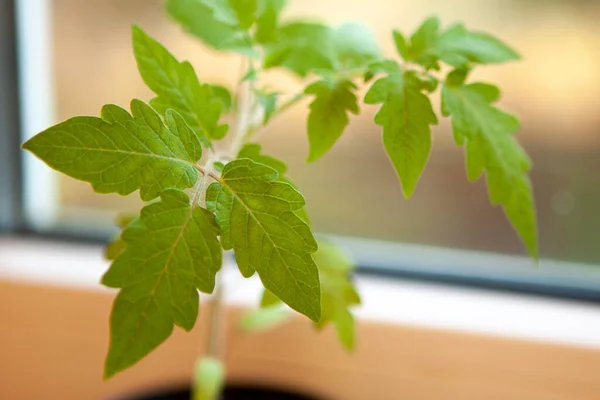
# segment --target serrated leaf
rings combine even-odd
[[[262,308],[245,313],[240,319],[239,323],[241,328],[244,332],[251,333],[263,332],[274,328],[288,321],[294,314],[290,310],[276,305],[274,306]]]
[[[193,400],[215,400],[219,399],[223,387],[225,383],[225,369],[222,363],[217,359],[210,357],[203,357],[195,364],[193,395]]]
[[[363,24],[357,23],[346,23],[336,29],[334,39],[337,56],[337,62],[344,68],[354,68],[365,67],[372,62],[381,58],[382,54],[376,39],[371,29]]]
[[[248,32],[235,25],[232,20],[225,21],[232,16],[222,12],[214,16],[214,9],[210,7],[213,0],[166,0],[166,6],[167,12],[187,31],[200,39],[207,45],[217,50],[227,50],[236,52],[248,56],[256,57],[259,55],[253,47],[252,40]],[[219,0],[222,4],[224,0]]]
[[[249,143],[243,147],[238,156],[238,158],[248,158],[254,161],[254,162],[268,166],[276,170],[279,175],[277,179],[279,181],[291,185],[294,189],[298,189],[297,185],[287,177],[284,175],[287,171],[287,165],[282,161],[274,157],[262,153],[261,145],[257,143]],[[300,219],[310,226],[310,222],[306,208],[306,206],[294,211],[294,212]]]
[[[319,269],[321,284],[321,295],[322,315],[321,320],[315,325],[319,330],[330,323],[334,323],[339,340],[346,349],[353,350],[355,343],[355,328],[354,319],[349,310],[350,306],[360,304],[360,299],[350,278],[354,266],[351,260],[339,247],[332,243],[324,240],[319,240],[319,248],[314,257]]]
[[[286,68],[302,77],[317,69],[332,70],[336,67],[336,52],[334,40],[334,31],[327,26],[317,23],[295,22],[286,24],[280,27],[279,32],[279,37],[277,43],[273,45],[266,46],[266,56],[264,62],[264,69],[279,66]]]
[[[208,293],[214,291],[215,277],[221,266],[222,251],[218,239],[218,228],[213,214],[195,205],[191,206],[188,196],[181,190],[168,189],[161,193],[161,200],[142,209],[140,218],[126,228],[121,236],[126,245],[125,249],[112,264],[101,282],[107,286],[121,289],[114,303],[111,318],[111,333],[110,346],[105,366],[105,374],[107,378],[137,362],[163,342],[171,334],[174,324],[189,331],[194,325],[198,312],[199,297],[198,290]]]
[[[491,104],[499,97],[499,90],[492,85],[479,83],[451,85],[447,81],[442,90],[442,109],[445,115],[451,115],[455,140],[458,145],[466,147],[467,171],[470,180],[475,181],[486,171],[489,193],[492,204],[501,204],[508,218],[524,243],[530,254],[537,259],[537,234],[535,208],[531,184],[527,174],[531,167],[531,162],[529,158],[513,137],[519,126],[519,122],[515,117],[500,110]]]
[[[309,162],[315,161],[332,148],[332,147],[342,134],[349,122],[349,113],[358,114],[359,110],[357,98],[354,92],[357,88],[350,80],[335,81],[327,79],[323,79],[310,84],[305,90],[305,94],[314,95],[315,99],[311,102],[307,125],[310,149],[308,159]]]
[[[386,76],[375,81],[367,93],[364,100],[366,104],[383,104],[375,117],[375,122],[383,127],[383,140],[386,151],[392,162],[401,182],[403,192],[406,197],[411,196],[424,169],[428,159],[431,147],[431,132],[430,125],[438,123],[429,98],[421,92],[425,88],[423,84],[412,71],[402,71],[396,63],[394,69],[388,63]]]
[[[206,199],[207,208],[216,214],[221,232],[221,242],[225,250],[234,249],[237,263],[243,275],[247,277],[257,271],[264,286],[292,308],[316,321],[320,319],[320,288],[317,268],[310,255],[317,250],[317,244],[308,225],[299,218],[294,212],[304,207],[304,197],[290,185],[277,181],[278,175],[276,170],[248,159],[237,159],[226,165],[218,182],[212,183],[207,190]]]
[[[259,0],[258,3],[256,25],[255,38],[258,43],[267,43],[276,42],[278,35],[277,29],[279,22],[279,16],[286,3],[286,0]]]
[[[141,100],[132,100],[131,107],[133,116],[123,109],[114,105],[105,105],[102,110],[103,119],[96,117],[75,117],[54,126],[40,133],[25,143],[22,148],[30,151],[53,168],[73,178],[89,182],[96,192],[126,195],[140,188],[141,199],[147,201],[158,196],[159,192],[167,188],[189,188],[197,181],[198,173],[194,165],[202,157],[202,149],[198,137],[187,125],[181,116],[172,110],[166,113],[166,126],[155,111]]]
[[[173,56],[158,42],[145,33],[141,28],[134,26],[132,31],[134,52],[140,74],[148,87],[159,96],[151,101],[152,106],[159,112],[164,115],[167,109],[173,109],[179,112],[198,135],[205,135],[209,138],[220,139],[225,135],[228,129],[227,125],[220,125],[219,120],[223,106],[221,89],[214,89],[208,84],[201,85],[192,66],[187,62],[180,62]],[[213,90],[221,91],[219,98],[213,95]]]

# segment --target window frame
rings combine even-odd
[[[25,227],[23,217],[21,152],[20,147],[20,108],[18,59],[17,48],[16,5],[14,0],[0,0],[1,9],[7,11],[0,13],[0,81],[2,90],[0,90],[0,231],[22,231]]]

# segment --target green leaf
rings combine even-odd
[[[264,289],[263,292],[260,303],[261,308],[264,308],[281,304],[281,300],[273,294],[273,293],[266,289]]]
[[[258,163],[265,165],[274,169],[280,174],[280,178],[287,170],[287,165],[282,161],[271,156],[265,154],[261,152],[261,145],[257,143],[248,143],[241,149],[238,155],[238,158],[247,158],[252,160]]]
[[[308,118],[307,126],[310,150],[308,158],[309,162],[315,161],[331,149],[334,144],[340,137],[349,122],[349,113],[358,114],[359,110],[356,96],[354,92],[357,88],[350,80],[335,81],[327,79],[323,79],[309,85],[305,90],[305,94],[315,95],[315,98],[310,105],[310,112]]]
[[[489,193],[492,204],[500,204],[531,255],[537,259],[537,236],[535,207],[531,185],[527,173],[531,168],[531,161],[524,151],[514,139],[513,134],[519,129],[519,122],[515,117],[500,110],[492,105],[499,97],[499,90],[492,85],[480,83],[466,84],[452,84],[447,81],[442,90],[442,109],[444,114],[451,116],[455,140],[458,145],[466,147],[467,168],[468,178],[473,182],[486,171]],[[455,74],[450,81],[456,83]]]
[[[75,117],[54,126],[40,133],[25,143],[22,148],[30,151],[53,168],[73,178],[89,182],[98,193],[116,193],[126,196],[139,188],[142,200],[148,201],[158,196],[161,191],[168,188],[187,188],[193,186],[199,176],[194,164],[202,157],[202,149],[198,137],[188,126],[180,115],[171,110],[166,113],[166,126],[155,111],[141,100],[132,100],[131,107],[133,117],[126,110],[114,105],[105,105],[102,110],[102,118],[92,117]]]
[[[514,50],[499,40],[490,35],[485,33],[469,31],[461,24],[456,24],[447,29],[439,38],[436,46],[439,59],[452,66],[457,67],[470,63],[486,64],[501,63],[520,59],[520,55]]]
[[[233,18],[237,19],[235,12],[230,9],[223,8],[219,8],[222,12],[215,13],[214,8],[212,8],[213,0],[166,0],[166,6],[167,12],[187,31],[200,39],[207,45],[217,50],[227,50],[236,52],[248,56],[257,57],[258,53],[254,50],[251,37],[246,31],[235,25]],[[221,0],[214,4],[225,4],[226,0]]]
[[[248,158],[257,163],[268,166],[276,170],[279,175],[277,179],[280,182],[287,183],[297,190],[297,185],[284,175],[287,171],[287,165],[282,161],[266,154],[262,153],[260,144],[256,143],[249,143],[243,147],[238,156],[238,158]],[[300,219],[310,226],[309,217],[305,206],[293,212],[300,218]]]
[[[206,201],[208,209],[215,213],[221,230],[221,242],[225,250],[233,249],[241,272],[247,278],[257,271],[264,286],[292,308],[316,321],[320,319],[320,288],[317,268],[310,254],[317,250],[317,244],[308,225],[294,213],[305,205],[304,198],[291,185],[277,181],[278,177],[277,171],[267,166],[253,162],[249,159],[237,159],[226,165],[218,182],[212,183],[207,190]]]
[[[210,357],[203,357],[197,361],[194,374],[194,381],[193,400],[218,400],[220,397],[222,389],[225,383],[225,369],[222,363],[217,359]]]
[[[317,23],[295,22],[286,24],[280,27],[279,34],[279,39],[276,44],[265,47],[266,53],[264,64],[265,69],[278,66],[284,67],[302,77],[307,75],[317,69],[333,70],[336,65],[336,52],[334,40],[334,31],[327,26]]]
[[[208,8],[212,11],[213,18],[218,21],[227,25],[245,30],[249,29],[253,24],[255,20],[255,16],[257,9],[257,0],[195,0]]]
[[[203,4],[211,10],[213,18],[216,20],[231,26],[239,25],[239,20],[237,14],[235,10],[232,6],[232,1],[228,0],[196,0],[196,2]]]
[[[364,100],[366,104],[383,104],[375,117],[375,122],[383,127],[383,140],[386,151],[392,162],[401,182],[404,194],[407,198],[411,196],[424,169],[428,159],[431,147],[431,132],[430,125],[437,123],[437,119],[428,97],[421,92],[426,87],[413,71],[402,71],[397,64],[387,64],[388,72],[386,76],[375,81],[367,93]]]
[[[280,305],[270,306],[271,307],[262,308],[245,313],[240,319],[239,323],[241,328],[244,332],[251,333],[263,332],[274,328],[282,324],[291,318],[293,315],[290,310],[279,306]]]
[[[368,66],[371,62],[381,59],[382,55],[376,39],[371,29],[363,24],[357,23],[346,23],[336,29],[334,39],[338,63],[345,68],[356,68]]]
[[[254,24],[256,16],[257,6],[258,0],[229,0],[230,5],[234,10],[238,19],[240,28],[247,30]]]
[[[354,319],[348,308],[360,304],[360,299],[350,278],[354,265],[348,256],[337,246],[330,242],[323,240],[319,240],[319,248],[314,257],[319,269],[322,293],[321,297],[322,313],[322,318],[315,326],[320,329],[330,323],[334,323],[339,340],[346,349],[351,350],[355,347],[355,332]]]
[[[408,60],[409,58],[409,50],[408,45],[405,38],[404,37],[400,31],[394,30],[393,33],[393,37],[396,48],[399,54],[404,60]]]
[[[277,30],[279,22],[279,16],[286,3],[286,0],[259,0],[258,5],[257,13],[255,38],[258,43],[269,43],[274,42],[278,39],[278,34]]]
[[[362,24],[354,23],[345,24],[336,29],[317,23],[295,22],[281,26],[276,44],[266,46],[266,58],[263,67],[268,68],[276,66],[281,66],[290,70],[302,77],[314,72],[323,75],[329,75],[328,72],[335,71],[341,72],[353,68],[367,67],[369,63],[381,58],[381,51],[371,30]]]
[[[108,243],[104,249],[104,254],[103,254],[105,259],[111,261],[116,259],[125,249],[125,244],[120,238],[116,238]]]
[[[180,62],[174,57],[159,43],[144,32],[141,28],[133,26],[133,47],[139,71],[146,85],[159,96],[151,101],[151,105],[163,115],[167,109],[173,109],[179,112],[190,126],[200,135],[204,135],[214,139],[221,139],[227,133],[228,125],[219,125],[219,120],[223,106],[223,89],[216,89],[206,84],[200,84],[192,66],[187,62]],[[213,91],[220,91],[219,98],[213,95]]]
[[[456,24],[441,33],[439,18],[431,17],[423,22],[411,38],[409,47],[399,33],[394,32],[394,38],[399,52],[405,60],[414,62],[423,66],[428,69],[439,69],[438,60],[455,67],[462,67],[471,63],[482,64],[501,63],[520,59],[519,54],[514,50],[499,40],[490,35],[485,33],[467,30],[462,24]]]
[[[161,193],[161,201],[143,207],[140,217],[123,231],[122,238],[126,245],[125,251],[115,260],[101,281],[107,286],[121,289],[114,303],[111,319],[111,332],[110,347],[105,366],[105,374],[107,378],[137,362],[154,349],[171,334],[174,324],[188,331],[193,328],[198,312],[199,297],[198,290],[208,293],[213,291],[215,284],[215,276],[221,267],[222,253],[218,239],[218,229],[214,215],[208,211],[195,205],[191,206],[188,196],[181,190],[168,189]]]
[[[342,345],[348,350],[353,350],[355,347],[356,338],[355,329],[355,323],[353,315],[347,310],[342,310],[336,314],[335,318],[333,322],[339,339]]]
[[[440,69],[437,62],[439,57],[436,46],[439,35],[440,20],[436,17],[429,17],[424,21],[411,37],[407,61],[410,60],[418,64],[422,65],[428,69]]]

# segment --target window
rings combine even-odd
[[[297,107],[275,122],[262,139],[266,150],[289,161],[292,176],[304,192],[316,231],[344,237],[364,265],[463,279],[504,281],[521,288],[533,282],[544,287],[576,288],[588,297],[599,298],[594,288],[600,281],[600,230],[600,156],[599,117],[596,100],[600,94],[600,51],[598,44],[600,8],[596,2],[515,0],[406,1],[292,0],[289,16],[316,15],[335,23],[360,19],[374,29],[387,54],[395,52],[389,33],[393,27],[409,33],[426,16],[435,12],[447,24],[460,20],[472,28],[489,30],[513,45],[525,56],[522,62],[483,69],[477,77],[499,83],[503,90],[502,105],[521,116],[523,127],[518,137],[534,160],[533,178],[539,217],[541,268],[534,270],[500,208],[491,208],[483,180],[471,185],[466,179],[463,150],[454,145],[447,120],[434,127],[434,144],[431,159],[412,199],[406,201],[381,145],[380,128],[372,123],[373,108],[356,118],[330,154],[315,163],[306,165],[307,143],[305,131],[306,107]],[[239,65],[237,55],[215,55],[183,32],[163,13],[161,0],[21,0],[20,5],[21,42],[23,136],[32,134],[55,122],[80,114],[97,115],[103,103],[114,103],[124,106],[133,98],[149,99],[151,95],[139,77],[130,46],[130,24],[136,22],[161,40],[177,56],[191,60],[201,79],[234,87]],[[25,209],[29,223],[43,230],[62,230],[108,236],[114,212],[138,208],[140,203],[137,194],[127,197],[94,194],[87,184],[54,174],[40,163],[25,156]],[[293,94],[300,88],[287,74],[274,74],[272,84]]]

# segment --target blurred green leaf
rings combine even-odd
[[[342,134],[349,122],[349,113],[358,114],[359,110],[357,99],[355,93],[356,87],[350,80],[336,81],[328,79],[324,79],[311,83],[305,90],[305,94],[316,96],[310,105],[310,111],[307,126],[310,149],[308,160],[310,162],[315,161],[326,153],[332,147]]]
[[[319,330],[330,323],[334,325],[340,341],[346,349],[351,350],[355,347],[355,326],[354,319],[348,308],[360,304],[360,298],[350,278],[354,267],[353,263],[346,253],[340,248],[331,242],[321,239],[319,243],[319,248],[314,257],[319,269],[321,284],[321,301],[322,309],[321,320],[315,325]]]
[[[444,31],[440,31],[440,23],[437,17],[427,18],[411,37],[409,46],[399,32],[394,32],[394,37],[398,51],[406,61],[411,61],[421,65],[428,69],[439,69],[438,61],[442,61],[449,65],[456,67],[464,67],[471,63],[478,64],[484,64],[501,63],[520,59],[519,54],[514,50],[496,38],[486,33],[467,30],[464,25],[460,24],[453,25]]]
[[[235,25],[225,22],[229,18],[227,12],[214,14],[214,10],[209,4],[212,2],[196,0],[166,0],[166,8],[171,17],[177,21],[186,31],[202,40],[207,45],[217,50],[233,51],[245,55],[258,58],[258,54],[253,47],[252,39],[248,32]],[[225,0],[220,0],[217,4],[222,4]]]
[[[276,305],[258,309],[246,313],[239,319],[240,327],[244,332],[251,333],[256,333],[270,330],[288,321],[293,315],[289,309]]]
[[[248,143],[241,149],[238,155],[238,158],[247,158],[252,160],[258,163],[265,165],[274,169],[282,176],[287,170],[287,165],[282,161],[274,157],[262,153],[261,149],[261,145],[258,143]]]
[[[519,128],[519,122],[515,117],[500,110],[491,104],[498,99],[500,92],[495,86],[482,83],[463,84],[456,76],[460,71],[453,74],[442,88],[442,112],[451,116],[455,140],[458,145],[466,147],[468,180],[475,181],[486,171],[490,199],[493,205],[502,204],[504,211],[521,238],[532,257],[537,258],[537,235],[535,207],[531,185],[527,173],[531,168],[531,160],[512,136]],[[460,74],[464,81],[464,73]]]
[[[334,31],[326,25],[316,23],[300,22],[296,22],[286,24],[280,27],[279,36],[277,43],[265,47],[266,51],[266,56],[264,62],[264,68],[269,68],[279,66],[286,68],[303,77],[318,69],[333,70],[336,64],[336,53],[334,39]],[[314,45],[318,42],[318,46]]]
[[[286,4],[286,0],[259,0],[258,5],[257,13],[255,38],[258,43],[269,43],[276,42],[278,35],[277,29],[279,24],[279,17],[282,10]]]
[[[375,60],[381,59],[382,55],[381,51],[372,30],[368,27],[359,23],[345,23],[335,30],[334,36],[335,48],[337,55],[337,62],[344,68],[354,68],[365,67]]]
[[[437,123],[437,118],[433,110],[429,98],[422,92],[424,88],[423,82],[419,80],[413,71],[404,71],[396,64],[393,68],[387,64],[387,76],[381,78],[374,82],[367,93],[364,100],[366,104],[383,104],[375,117],[375,122],[383,127],[383,140],[386,151],[392,162],[401,182],[404,194],[407,198],[411,196],[424,169],[428,159],[431,147],[431,132],[430,125]]]
[[[281,300],[271,292],[267,289],[263,289],[263,293],[261,297],[260,306],[263,308],[281,304]]]

